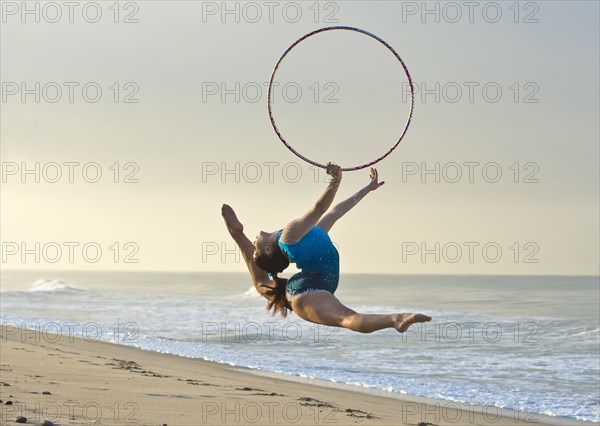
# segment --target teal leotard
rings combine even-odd
[[[333,294],[337,288],[339,280],[339,254],[325,230],[315,225],[299,242],[292,244],[287,244],[279,240],[284,229],[278,231],[277,238],[278,245],[287,255],[290,261],[295,264],[302,271],[291,276],[287,282],[286,291],[289,300],[314,292],[325,291]]]

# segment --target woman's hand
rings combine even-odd
[[[341,181],[342,178],[342,174],[341,167],[333,163],[329,162],[328,162],[326,166],[326,170],[327,174],[333,177],[333,182],[337,182]]]
[[[374,191],[385,183],[385,181],[383,181],[379,183],[378,180],[378,174],[377,169],[373,168],[371,168],[370,176],[371,180],[371,181],[368,186],[368,187],[370,191]]]
[[[231,207],[227,204],[223,204],[222,209],[222,215],[225,221],[227,228],[231,235],[234,235],[238,233],[242,233],[244,228],[240,221],[238,219],[235,213]]]

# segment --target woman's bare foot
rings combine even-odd
[[[232,208],[228,204],[223,204],[222,209],[222,215],[225,221],[227,227],[229,231],[232,235],[243,232],[243,225],[241,224]]]
[[[431,317],[421,314],[406,313],[404,314],[398,314],[395,321],[394,328],[401,333],[405,332],[412,324],[417,323],[427,322],[431,320]]]

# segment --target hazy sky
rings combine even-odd
[[[2,268],[28,269],[242,271],[246,268],[224,226],[219,207],[226,202],[236,210],[251,240],[259,230],[274,231],[305,212],[325,189],[325,174],[292,155],[276,137],[267,114],[267,83],[277,59],[294,40],[316,28],[334,25],[353,25],[379,35],[397,50],[410,70],[416,90],[414,120],[398,149],[376,166],[385,185],[367,197],[332,228],[331,236],[341,255],[341,273],[599,274],[599,3],[594,1],[492,2],[366,2],[172,2],[81,2],[70,9],[61,2],[28,2],[2,2],[0,77],[2,82],[1,123],[2,188],[1,207]],[[351,166],[373,160],[391,147],[405,125],[409,95],[403,70],[384,46],[361,34],[333,30],[310,38],[293,50],[278,71],[273,108],[282,133],[296,149],[315,160]],[[345,174],[336,202],[353,194],[369,182],[368,169]]]

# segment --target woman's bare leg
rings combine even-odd
[[[342,304],[335,296],[327,292],[318,292],[303,296],[292,303],[292,307],[295,313],[300,317],[308,321],[324,325],[337,326],[347,328],[357,332],[368,333],[379,330],[393,327],[400,332],[406,331],[413,323],[430,321],[431,317],[421,314],[404,313],[392,314],[362,314],[356,312]]]

